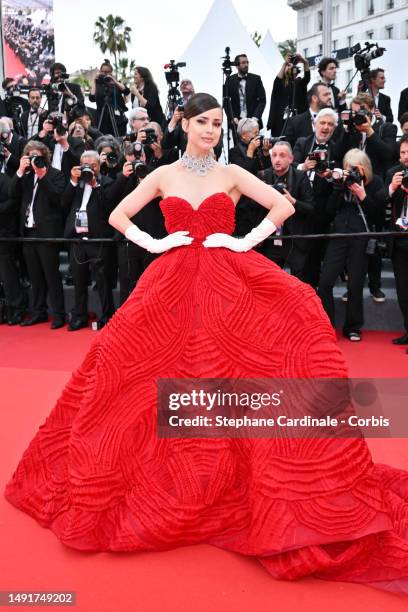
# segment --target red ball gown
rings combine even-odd
[[[166,439],[157,437],[156,386],[158,378],[346,378],[346,366],[328,319],[313,289],[287,274],[257,252],[237,253],[224,248],[204,248],[201,241],[213,232],[233,233],[235,221],[234,204],[226,193],[217,193],[205,199],[196,211],[184,198],[166,197],[161,203],[168,233],[188,229],[195,240],[191,245],[172,249],[154,261],[144,273],[130,297],[97,336],[81,366],[74,372],[56,405],[25,452],[5,491],[8,500],[55,533],[66,546],[89,551],[159,551],[202,542],[257,558],[273,577],[292,580],[305,576],[364,583],[406,592],[408,581],[408,473],[382,465],[374,465],[364,439]]]

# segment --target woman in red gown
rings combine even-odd
[[[159,378],[346,378],[347,369],[329,321],[314,290],[250,248],[273,232],[295,210],[286,198],[239,167],[218,165],[210,155],[221,134],[222,111],[214,97],[198,93],[186,104],[183,128],[189,137],[186,154],[180,161],[152,172],[111,214],[111,223],[133,241],[154,253],[167,251],[147,268],[128,300],[95,339],[85,359],[66,386],[58,402],[30,444],[6,488],[6,499],[52,530],[64,544],[77,549],[99,551],[156,551],[203,542],[258,558],[273,577],[290,580],[311,575],[325,579],[360,582],[394,590],[408,590],[408,473],[373,463],[364,439],[167,439],[157,436],[156,385]],[[243,193],[269,209],[264,221],[244,238],[233,238],[235,204]],[[128,221],[145,205],[159,195],[169,237],[156,241]]]

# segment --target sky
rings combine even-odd
[[[100,64],[103,58],[99,49],[93,42],[94,23],[99,15],[104,17],[110,13],[121,16],[132,29],[132,42],[128,52],[129,57],[135,59],[139,65],[146,65],[151,68],[153,74],[171,59],[177,59],[186,49],[205,18],[214,0],[142,0],[131,2],[127,0],[92,0],[88,2],[84,0],[54,0],[54,12],[56,51],[56,59],[66,64],[68,71],[93,67]],[[233,4],[250,35],[256,30],[263,35],[269,27],[276,42],[296,37],[296,12],[289,8],[284,0],[233,0]],[[225,46],[228,46],[228,28],[226,23]]]

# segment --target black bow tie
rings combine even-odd
[[[238,77],[240,81],[248,79],[247,78],[246,74],[245,76],[240,76]]]
[[[30,110],[30,114],[33,115],[35,114],[36,116],[38,113],[38,111],[36,110]]]

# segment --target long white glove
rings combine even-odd
[[[151,253],[161,253],[175,247],[190,245],[195,238],[188,236],[187,237],[188,231],[178,231],[167,236],[161,239],[155,239],[149,234],[141,230],[135,225],[133,224],[126,229],[125,236],[128,240],[133,242]]]
[[[217,233],[209,235],[203,243],[203,246],[208,247],[224,247],[237,252],[245,252],[251,249],[259,243],[263,241],[277,229],[274,223],[268,219],[266,217],[260,224],[251,230],[248,234],[241,238],[236,238],[224,233]]]

